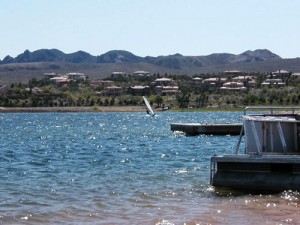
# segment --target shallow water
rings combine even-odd
[[[275,195],[248,195],[218,194],[209,184],[210,157],[215,154],[230,153],[234,151],[238,136],[211,136],[207,135],[187,136],[170,130],[170,123],[184,122],[189,123],[200,123],[240,122],[241,112],[220,112],[174,113],[164,112],[153,118],[143,113],[14,113],[0,114],[0,176],[1,180],[0,191],[0,224],[165,224],[300,224],[300,216],[298,208],[299,196],[297,192],[286,192]]]

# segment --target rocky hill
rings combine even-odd
[[[28,50],[14,58],[7,55],[2,61],[0,59],[0,64],[23,63],[50,62],[73,63],[148,63],[169,68],[181,69],[188,66],[199,67],[203,67],[215,65],[249,62],[267,61],[277,59],[281,59],[279,56],[265,49],[263,50],[247,51],[241,54],[237,55],[225,53],[219,54],[213,54],[206,56],[185,56],[178,54],[166,56],[150,57],[151,56],[143,57],[137,56],[127,51],[119,50],[110,51],[104,54],[97,56],[93,56],[83,51],[79,51],[70,54],[66,54],[59,50],[55,49],[42,49],[32,52]]]
[[[14,58],[9,56],[0,61],[0,82],[25,82],[32,77],[41,78],[45,72],[54,72],[58,73],[73,72],[81,72],[86,74],[91,78],[103,78],[108,76],[115,71],[121,71],[130,74],[138,70],[143,70],[148,71],[152,74],[157,73],[163,74],[167,73],[192,75],[203,73],[217,73],[233,69],[248,72],[268,72],[283,69],[295,72],[300,72],[300,59],[283,59],[279,56],[266,49],[261,49],[253,51],[247,51],[237,55],[226,53],[217,53],[205,56],[184,56],[180,54],[166,56],[150,57],[152,56],[143,57],[137,56],[127,51],[119,50],[110,51],[101,55],[95,56],[83,51],[79,51],[69,54],[64,53],[56,49],[42,49],[32,52],[28,50]]]
[[[80,63],[96,63],[96,57],[91,55],[88,53],[82,51],[78,51],[74,53],[68,54],[63,53],[63,52],[56,49],[41,49],[33,52],[31,52],[28,50],[24,51],[24,53],[20,54],[15,58],[9,57],[11,56],[6,56],[1,62],[0,60],[0,64],[21,63],[26,63],[45,62],[59,62]]]

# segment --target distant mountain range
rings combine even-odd
[[[9,81],[13,82],[18,81],[22,82],[34,77],[41,78],[45,72],[54,72],[58,73],[71,72],[81,72],[86,74],[91,78],[101,78],[109,76],[113,72],[118,71],[130,74],[137,70],[145,70],[151,73],[157,73],[164,74],[166,73],[191,75],[203,73],[218,73],[227,70],[239,70],[245,72],[269,72],[281,69],[287,70],[295,72],[300,72],[300,58],[290,59],[284,59],[277,55],[266,49],[262,49],[251,51],[247,51],[237,55],[228,53],[216,53],[205,56],[184,56],[180,54],[165,56],[152,57],[152,56],[141,57],[127,51],[119,50],[110,51],[98,56],[94,56],[84,51],[79,51],[69,54],[56,49],[41,49],[31,52],[28,50],[14,58],[10,56],[6,56],[3,60],[0,60],[0,81]]]
[[[0,64],[23,63],[51,62],[74,63],[148,63],[169,68],[179,69],[187,66],[198,67],[203,67],[217,65],[237,63],[254,62],[266,61],[280,59],[282,58],[266,49],[251,51],[247,51],[241,54],[237,55],[225,53],[219,54],[213,54],[206,56],[184,56],[180,54],[166,56],[150,57],[152,56],[143,57],[137,56],[127,51],[119,50],[110,51],[99,56],[95,56],[83,51],[79,51],[70,54],[66,54],[59,50],[55,49],[42,49],[32,52],[28,50],[14,58],[7,55],[2,61],[0,59]]]

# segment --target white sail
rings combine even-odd
[[[148,110],[148,113],[152,116],[156,115],[155,114],[149,102],[145,96],[143,96],[143,98]]]

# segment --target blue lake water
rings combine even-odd
[[[219,195],[209,184],[210,157],[215,154],[233,153],[239,136],[213,136],[209,135],[187,136],[170,130],[170,123],[212,123],[241,122],[242,112],[211,112],[177,113],[164,112],[153,118],[144,113],[8,113],[0,114],[0,224],[156,224],[160,225],[187,224],[295,224],[300,221],[298,206],[300,194],[288,191],[277,195],[224,195]]]

